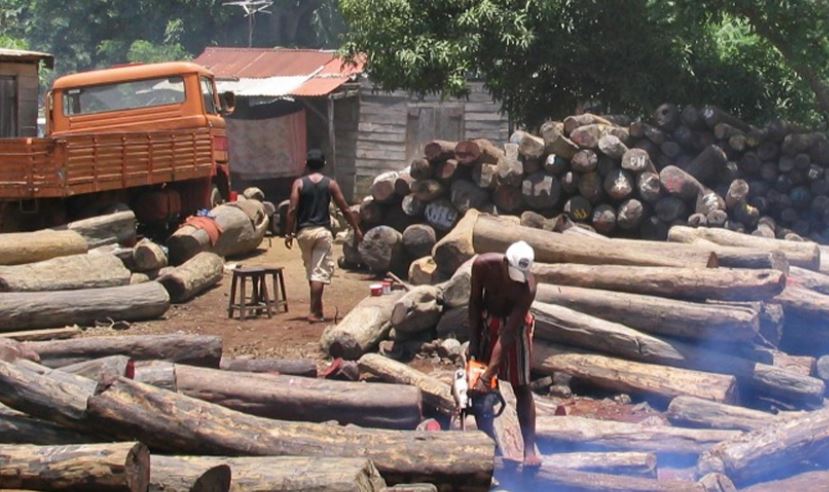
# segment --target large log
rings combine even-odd
[[[798,267],[791,267],[789,273],[787,280],[787,287],[799,287],[806,288],[829,296],[829,275]]]
[[[79,327],[75,326],[70,327],[34,330],[28,330],[8,332],[0,332],[0,337],[7,338],[19,341],[40,341],[73,338],[81,334],[83,330]]]
[[[667,299],[662,297],[577,287],[543,284],[538,285],[536,301],[563,306],[608,320],[617,322],[648,333],[700,340],[750,341],[758,334],[760,310],[747,307],[722,306]]]
[[[261,242],[267,229],[268,219],[260,202],[253,200],[248,200],[234,204],[220,205],[209,211],[221,232],[215,244],[211,244],[210,238],[205,230],[186,224],[179,228],[167,241],[171,264],[181,264],[201,251],[211,251],[223,257],[241,255],[255,250]],[[244,211],[240,203],[246,203]]]
[[[76,232],[72,231],[45,231],[0,234],[0,264],[7,265],[16,265],[36,262],[62,256],[84,254],[88,251],[88,246],[84,238]]]
[[[542,171],[538,171],[525,177],[521,184],[523,200],[527,207],[538,210],[544,210],[554,207],[559,201],[561,194],[561,187],[556,177],[547,174]]]
[[[436,286],[425,285],[412,288],[395,302],[390,319],[392,326],[398,334],[408,335],[414,335],[432,328],[436,325],[440,317],[442,306],[438,304],[440,291]]]
[[[55,229],[74,231],[81,235],[87,243],[89,248],[112,244],[121,244],[129,246],[135,243],[137,222],[133,210],[125,210],[108,214],[75,221]]]
[[[146,446],[138,442],[125,442],[106,444],[85,444],[58,446],[14,445],[0,445],[0,481],[4,488],[13,488],[43,490],[89,490],[145,492],[148,488],[150,473],[150,454]]]
[[[574,452],[570,453],[560,453],[543,456],[543,466],[571,470],[619,475],[637,476],[651,478],[657,478],[657,458],[655,454],[650,452]]]
[[[773,492],[814,490],[816,485],[817,486],[829,483],[829,471],[825,470],[817,470],[813,471],[808,471],[776,480],[759,483],[740,489],[743,492]]]
[[[560,122],[545,122],[540,128],[540,132],[545,144],[547,152],[553,154],[557,155],[567,160],[571,159],[574,154],[579,150],[578,146],[566,136],[569,132],[565,132],[564,125]]]
[[[158,282],[163,285],[169,294],[172,302],[181,303],[188,301],[219,283],[222,279],[224,263],[221,257],[211,252],[200,252],[182,264],[158,278]]]
[[[48,445],[75,444],[96,442],[96,438],[83,433],[72,430],[60,425],[44,420],[27,416],[23,414],[16,414],[0,412],[0,444],[29,444]]]
[[[560,490],[570,492],[708,492],[703,485],[697,483],[679,480],[658,480],[650,478],[625,476],[605,473],[589,472],[544,465],[534,475],[523,477],[521,490]]]
[[[313,378],[317,377],[317,367],[315,361],[308,359],[289,359],[267,358],[236,358],[222,357],[220,361],[220,369],[239,372],[266,373],[275,373],[309,377]]]
[[[608,248],[605,240],[590,240],[578,237],[571,237],[558,233],[549,232],[507,223],[496,218],[485,216],[477,217],[472,226],[472,242],[475,253],[494,252],[503,252],[512,243],[521,240],[528,242],[534,249],[536,261],[553,263],[564,262],[591,264],[647,265],[680,267],[685,266],[707,267],[715,256],[711,255],[703,261],[689,265],[685,259],[680,260],[661,255],[643,254],[633,248],[623,246]],[[435,256],[440,266],[440,260]]]
[[[456,225],[452,230],[436,243],[432,251],[432,256],[437,264],[440,272],[446,278],[451,277],[460,266],[475,255],[475,250],[473,246],[474,229],[480,214],[476,209],[470,209]]]
[[[387,336],[391,328],[391,315],[395,303],[402,295],[402,291],[395,291],[391,294],[375,297],[367,297],[358,303],[337,325],[333,325],[326,328],[321,337],[320,342],[322,349],[332,357],[340,357],[348,359],[358,359],[361,355],[375,349],[381,340]]]
[[[389,383],[404,384],[412,385],[420,389],[422,393],[424,406],[440,414],[451,415],[457,410],[450,385],[436,378],[401,363],[377,354],[370,353],[362,356],[358,362],[361,373],[372,378]]]
[[[133,262],[137,271],[146,272],[160,269],[168,266],[168,260],[166,252],[157,244],[147,239],[143,239],[133,248]]]
[[[784,471],[789,474],[805,471],[805,467],[799,469],[798,464],[804,461],[823,458],[829,448],[829,409],[822,409],[776,423],[716,445],[700,456],[697,467],[698,474],[713,472],[723,473],[730,477],[735,484],[742,485],[760,481],[766,477]]]
[[[130,273],[119,258],[110,254],[82,254],[59,257],[29,264],[0,267],[0,292],[29,292],[102,288],[129,285]]]
[[[555,345],[538,340],[534,345],[532,369],[543,374],[551,374],[555,372],[563,372],[587,381],[602,388],[625,392],[652,395],[665,399],[671,399],[680,395],[689,395],[720,402],[731,403],[736,402],[736,378],[729,376],[624,360],[616,358],[586,353],[579,350]]]
[[[532,270],[539,282],[609,290],[682,299],[701,300],[712,299],[742,301],[753,300],[769,300],[784,291],[786,276],[778,270],[762,270],[707,268],[670,268],[650,266],[610,265],[597,266],[562,263],[555,264],[535,263]],[[540,255],[536,249],[536,259]]]
[[[679,396],[670,401],[666,415],[671,423],[681,426],[718,429],[749,431],[763,429],[781,418],[776,415],[739,406],[722,404],[708,400],[687,396]]]
[[[545,450],[548,445],[554,449],[579,450],[600,449],[610,451],[627,451],[693,455],[699,454],[723,441],[740,436],[743,432],[726,430],[690,429],[676,427],[613,421],[571,416],[538,416],[536,420],[536,432],[541,445]]]
[[[787,286],[781,293],[774,298],[774,302],[783,306],[784,311],[787,317],[799,318],[813,321],[816,329],[819,326],[829,326],[829,295],[819,293],[803,287]]]
[[[363,241],[359,244],[358,249],[363,263],[369,267],[373,272],[382,274],[390,271],[396,271],[402,266],[404,251],[402,240],[402,234],[389,226],[380,226],[370,229],[365,235]]]
[[[395,186],[396,181],[399,175],[395,170],[378,174],[373,181],[370,189],[371,191],[371,195],[377,203],[388,203],[396,199]],[[426,167],[429,168],[428,161]]]
[[[112,355],[125,355],[135,360],[162,360],[211,367],[218,367],[222,351],[222,338],[217,336],[175,334],[171,335],[149,335],[92,337],[46,342],[28,342],[24,345],[38,354],[43,365],[50,367],[58,367]]]
[[[436,236],[435,231],[431,226],[424,224],[415,224],[408,227],[403,231],[402,238],[404,248],[411,258],[419,258],[430,255],[436,241]]]
[[[169,307],[170,300],[167,291],[159,283],[150,282],[141,284],[97,289],[65,290],[49,292],[36,292],[6,293],[0,296],[0,330],[9,331],[13,330],[56,327],[75,324],[88,325],[100,320],[115,320],[136,321],[157,318],[163,315]]]
[[[121,376],[126,377],[132,377],[133,369],[130,358],[125,355],[112,355],[60,367],[59,370],[87,378],[96,381],[103,381]]]
[[[283,375],[247,373],[213,369],[177,364],[175,370],[177,391],[186,395],[249,414],[275,419],[295,421],[322,422],[335,420],[343,424],[353,424],[366,427],[401,429],[414,429],[421,420],[421,395],[418,389],[408,385],[338,381]]]
[[[329,458],[292,456],[230,457],[190,456],[177,456],[173,457],[160,457],[172,470],[177,466],[184,468],[191,467],[195,470],[227,465],[232,471],[229,491],[234,492],[260,491],[275,492],[296,492],[308,490],[322,492],[380,492],[385,486],[385,482],[372,462],[364,458]],[[154,471],[157,464],[157,456],[151,457],[151,486],[155,476]]]
[[[464,485],[469,488],[483,489],[489,486],[493,467],[493,443],[480,432],[446,433],[365,429],[310,423],[292,423],[251,416],[179,394],[120,378],[88,400],[88,414],[102,423],[103,429],[115,436],[135,436],[152,448],[185,453],[261,456],[297,455],[315,456],[363,457],[372,459],[384,477],[392,482],[424,481],[450,487]]]
[[[225,463],[208,463],[186,460],[176,457],[157,455],[151,455],[150,462],[149,492],[229,492],[231,484],[231,467]]]
[[[692,242],[696,239],[700,238],[726,246],[735,246],[768,251],[779,251],[785,254],[791,265],[799,266],[811,270],[818,270],[820,258],[818,246],[814,243],[769,239],[716,228],[693,228],[681,226],[673,226],[669,232],[669,240],[675,242]]]
[[[478,163],[495,164],[504,156],[504,152],[490,141],[485,139],[476,139],[458,142],[455,148],[455,154],[457,159],[460,164],[468,166]]]
[[[458,142],[441,140],[435,140],[426,144],[424,148],[424,155],[429,161],[435,163],[445,161],[455,157],[455,148]]]

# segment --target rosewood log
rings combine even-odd
[[[135,243],[137,222],[133,210],[124,210],[112,213],[80,220],[69,223],[55,229],[73,231],[81,235],[86,241],[90,249],[91,248],[112,244],[121,244],[129,246]]]
[[[171,301],[177,303],[183,303],[199,295],[219,283],[222,279],[224,263],[221,257],[211,252],[200,252],[182,264],[158,278],[158,282],[166,289],[170,296]]]
[[[70,255],[85,254],[88,249],[87,243],[81,235],[73,231],[47,231],[12,233],[0,234],[0,264],[7,265],[16,265],[42,261],[57,257]]]
[[[647,452],[574,452],[572,453],[560,453],[543,456],[543,466],[598,473],[606,473],[616,475],[623,475],[657,478],[657,458],[655,453]]]
[[[64,256],[29,264],[0,267],[0,292],[29,292],[70,290],[113,287],[128,285],[130,280],[130,273],[119,258],[110,254],[83,254]]]
[[[658,480],[651,478],[627,476],[567,469],[558,467],[554,463],[550,465],[544,465],[533,475],[524,479],[522,490],[549,490],[573,492],[706,492],[704,487],[697,483],[678,480]]]
[[[103,381],[121,376],[131,378],[133,370],[129,357],[125,355],[112,355],[60,367],[59,370],[87,378],[94,381]]]
[[[456,409],[454,399],[451,392],[451,388],[449,384],[406,365],[380,355],[371,353],[363,355],[358,362],[361,373],[388,383],[405,384],[412,385],[420,389],[423,395],[424,406],[444,415],[452,415]]]
[[[50,445],[73,444],[96,442],[96,437],[73,430],[46,420],[30,417],[22,413],[16,414],[0,412],[0,444],[27,444]]]
[[[274,373],[290,375],[303,376],[313,378],[317,378],[317,367],[315,361],[308,359],[255,358],[240,358],[222,357],[220,361],[220,369],[241,372],[264,373]]]
[[[340,357],[348,359],[357,359],[365,353],[375,349],[381,340],[387,336],[391,328],[391,315],[395,303],[402,295],[402,291],[395,291],[391,294],[375,297],[367,297],[361,301],[336,325],[329,326],[322,334],[320,341],[323,350],[333,357]]]
[[[750,431],[762,429],[781,419],[778,415],[768,413],[739,406],[725,404],[688,396],[679,396],[670,401],[666,416],[673,424],[681,426],[715,429]]]
[[[149,492],[226,492],[230,490],[231,482],[231,467],[225,463],[204,463],[195,461],[185,460],[179,457],[151,455],[150,462]]]

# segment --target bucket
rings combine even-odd
[[[383,293],[383,285],[379,283],[374,283],[376,284],[372,284],[368,287],[370,287],[371,296],[381,296]]]

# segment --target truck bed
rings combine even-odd
[[[207,177],[211,176],[213,168],[213,151],[211,134],[208,128],[201,129],[151,132],[78,134],[54,138],[34,138],[0,139],[0,200],[62,197]]]

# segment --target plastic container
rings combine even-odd
[[[380,283],[370,284],[370,290],[371,296],[381,296],[383,293],[383,285]]]
[[[232,202],[236,202],[238,199],[238,192],[234,191],[230,191],[229,196],[229,201]]]
[[[392,281],[383,281],[382,284],[382,293],[385,295],[392,293],[391,292]]]

